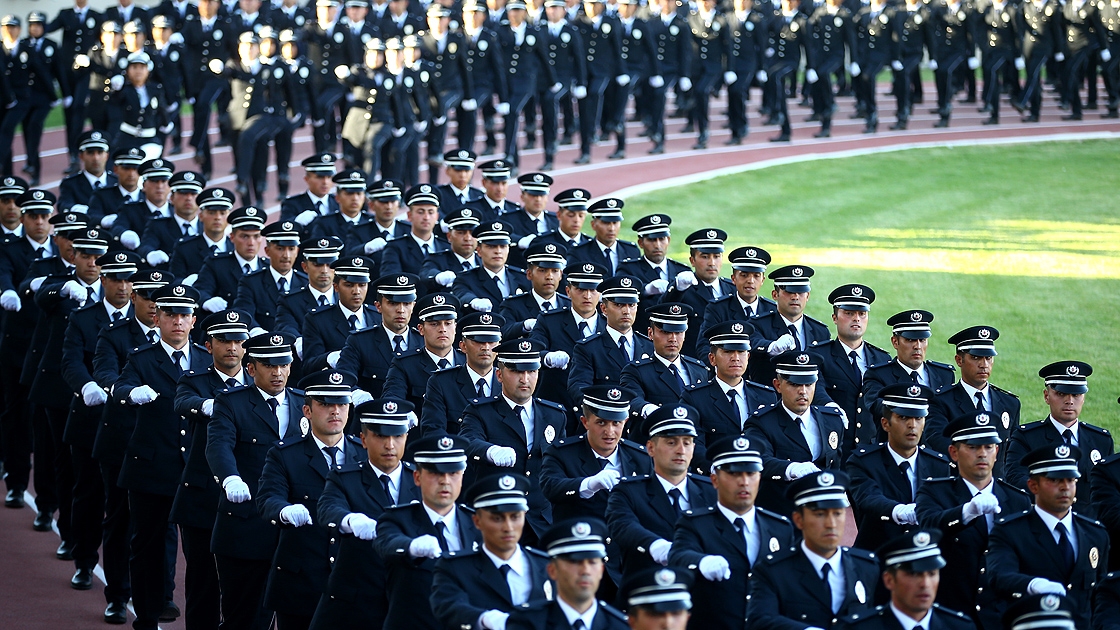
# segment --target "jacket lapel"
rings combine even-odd
[[[729,399],[723,392],[722,388],[718,384],[713,381],[713,386],[709,387],[713,407],[719,411],[725,418],[730,425],[736,427],[736,431],[742,431],[742,426],[738,422],[735,412]]]
[[[289,387],[286,391],[286,402],[288,406],[288,424],[286,434],[281,438],[286,439],[292,439],[302,434],[300,424],[303,417],[302,407],[303,401],[301,396],[295,396]]]
[[[797,564],[797,568],[802,575],[798,583],[810,585],[809,590],[812,596],[831,611],[831,604],[826,595],[826,591],[821,576],[814,568],[812,564],[806,556],[803,550],[799,549],[797,552],[800,556]]]
[[[329,467],[323,452],[319,450],[314,440],[309,437],[305,439],[305,453],[308,458],[308,464],[324,481],[329,473]],[[345,445],[345,440],[343,440],[343,449]]]
[[[845,348],[841,342],[837,341],[832,346],[831,352],[836,363],[844,367],[841,371],[845,374],[846,378],[855,385],[858,386],[862,384],[862,380],[858,368],[851,365],[850,357],[844,352]]]
[[[649,499],[649,503],[655,511],[670,527],[674,527],[679,517],[679,513],[673,505],[668,496],[661,485],[660,481],[653,476],[651,476],[647,483],[647,495]],[[690,496],[690,501],[695,499]]]

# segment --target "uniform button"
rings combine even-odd
[[[185,447],[181,447],[181,452],[185,452],[186,448]]]
[[[181,435],[185,436],[187,432],[185,430],[181,430]]]

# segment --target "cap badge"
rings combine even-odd
[[[924,547],[929,546],[931,542],[931,538],[928,533],[923,531],[924,532],[918,532],[913,538],[913,542],[916,547]]]
[[[556,246],[553,244],[546,244],[545,249],[546,253],[552,254],[556,253]]]
[[[402,286],[407,285],[409,280],[407,276],[401,276],[397,277],[397,284]]]
[[[248,207],[245,211],[246,215],[251,216],[255,216],[257,213],[257,209],[253,207]]]
[[[586,263],[585,265],[584,263],[582,270],[586,273],[590,273],[594,272],[595,268],[594,264],[590,263]]]
[[[150,278],[151,276],[151,280],[156,281],[161,281],[163,275],[159,272],[152,272]]]
[[[617,200],[613,199],[609,199],[606,204],[608,208],[613,208],[617,207],[618,203]]]
[[[454,445],[454,440],[450,437],[446,436],[439,439],[437,443],[437,447],[441,450],[450,450]],[[388,405],[392,405],[395,412],[396,407],[395,403],[387,403],[386,408],[388,410]],[[391,411],[387,411],[388,413],[392,413]]]
[[[585,538],[591,535],[591,526],[585,522],[578,522],[572,526],[571,531],[572,535],[578,538]]]
[[[182,285],[173,287],[172,292],[175,296],[181,296],[185,295],[185,289]]]
[[[633,284],[631,279],[629,278],[622,278],[620,281],[620,285],[625,288],[630,288]]]
[[[861,296],[863,292],[861,287],[853,287],[851,291],[853,296]]]
[[[318,242],[318,246],[321,248],[325,248],[329,246],[330,243],[328,239],[320,239]]]
[[[715,230],[708,230],[706,233],[706,237],[709,239],[715,239],[717,238],[718,234]]]
[[[1040,605],[1043,611],[1051,612],[1057,610],[1060,604],[1060,600],[1057,595],[1049,594],[1041,598]]]
[[[804,272],[803,268],[798,267],[794,267],[792,271],[792,275],[796,277],[800,277],[803,276]]]
[[[527,352],[531,351],[532,347],[532,343],[526,340],[519,343],[518,348],[521,352]]]
[[[1055,448],[1055,455],[1060,458],[1065,458],[1069,457],[1070,453],[1070,446],[1062,444]]]
[[[807,354],[801,354],[796,357],[796,362],[801,365],[805,365],[809,363],[809,358]]]
[[[100,140],[102,139],[102,135],[99,131],[95,131],[91,133],[90,138],[92,140]]]
[[[660,216],[658,215],[653,215],[650,219],[650,223],[656,225],[660,224],[662,220]]]
[[[499,231],[503,230],[504,227],[502,223],[498,222],[494,222],[496,223],[492,223],[491,228],[492,230]]]
[[[498,484],[501,489],[506,490],[510,490],[514,488],[516,484],[514,477],[508,475],[504,475],[498,480]]]
[[[44,199],[44,193],[38,190],[33,192],[32,197],[36,200],[40,200]]]
[[[539,183],[543,182],[543,176],[540,174],[535,174],[533,177],[533,181],[537,183]]]
[[[152,167],[157,168],[162,168],[164,165],[162,160],[158,159],[157,159],[152,162]]]
[[[126,255],[122,252],[118,253],[115,257],[116,262],[120,262],[122,263],[127,261],[127,255]]]
[[[389,401],[383,404],[383,411],[388,414],[396,413],[398,406],[394,401]]]
[[[581,190],[577,190],[573,192],[573,198],[578,199],[582,199],[584,195],[582,191]]]
[[[919,312],[914,311],[910,315],[910,319],[914,322],[920,322],[922,319],[922,314]]]
[[[281,226],[282,230],[291,232],[294,228],[294,227],[293,223],[289,222],[284,222]]]
[[[11,177],[8,177],[3,180],[4,185],[7,186],[11,186],[15,184],[15,180]]]
[[[284,340],[283,335],[272,335],[269,340],[270,344],[274,346],[279,346],[283,344]]]
[[[353,258],[351,262],[353,266],[355,266],[360,267],[364,265],[364,261],[359,257],[355,257],[357,258]]]
[[[817,479],[819,486],[824,487],[832,486],[835,482],[835,478],[833,474],[828,472],[822,472]]]
[[[459,158],[464,159],[468,158],[469,157],[469,153],[465,150],[460,150],[457,154]]]
[[[991,332],[987,329],[985,328],[981,328],[978,333],[980,338],[983,339],[987,339],[991,336]]]
[[[681,313],[681,309],[679,305],[672,305],[669,309],[669,313],[673,315],[678,315]]]
[[[212,197],[216,199],[221,199],[223,198],[223,194],[222,190],[218,189],[212,191]]]
[[[446,298],[442,295],[435,295],[432,300],[434,304],[438,305],[442,305],[446,302]]]
[[[675,574],[672,570],[666,569],[661,569],[655,575],[655,582],[660,586],[669,586],[675,584]]]
[[[329,154],[324,154],[321,158],[321,162],[328,163],[333,163],[333,156]]]
[[[67,214],[65,218],[67,222],[73,223],[77,220],[76,215],[72,213],[68,214]]]
[[[99,238],[99,233],[96,229],[92,229],[87,232],[87,237],[93,239]]]
[[[987,413],[983,413],[976,416],[975,420],[978,425],[985,426],[989,424],[990,419]]]
[[[673,414],[675,418],[680,419],[686,418],[688,415],[688,410],[684,407],[677,407],[673,410]]]
[[[232,311],[227,313],[226,317],[227,321],[232,323],[239,321],[239,315],[236,311]]]
[[[742,333],[744,329],[743,325],[737,322],[732,324],[731,329],[733,333]]]
[[[479,319],[480,323],[488,325],[492,323],[493,320],[491,315],[488,313],[483,313]]]
[[[195,178],[194,174],[190,172],[187,172],[183,174],[183,180],[186,181],[191,182],[189,181],[194,181]]]
[[[355,171],[350,173],[349,178],[350,180],[355,181],[359,180],[362,178],[362,174],[359,172]]]
[[[739,451],[746,451],[749,447],[749,440],[743,437],[739,437],[733,441],[733,447]]]
[[[420,192],[423,193],[427,194],[432,192],[431,186],[427,185],[421,185],[420,188]]]
[[[608,399],[615,401],[620,400],[621,396],[621,391],[616,388],[611,388],[607,393]]]
[[[1075,365],[1071,365],[1067,367],[1066,371],[1068,375],[1074,376],[1079,374],[1079,367]]]
[[[342,383],[343,379],[343,375],[339,373],[335,372],[329,375],[328,379],[331,384],[337,385]]]

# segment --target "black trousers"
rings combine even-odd
[[[64,71],[64,76],[70,87],[68,92],[73,96],[73,100],[70,107],[66,109],[64,119],[66,131],[68,151],[71,158],[76,159],[78,154],[79,139],[84,129],[84,123],[86,115],[86,102],[89,97],[89,71]]]
[[[98,463],[92,456],[92,449],[86,446],[70,445],[69,454],[74,475],[73,498],[71,517],[71,539],[74,544],[73,554],[75,567],[81,569],[92,569],[99,561],[99,550],[103,537],[103,519],[105,512],[105,495],[103,481]]]
[[[313,128],[313,139],[316,152],[335,152],[338,141],[338,126],[337,117],[344,106],[344,99],[345,93],[341,85],[334,84],[325,86],[314,92],[316,96],[313,106],[313,119],[318,119],[324,121],[322,125]],[[344,112],[340,114],[344,117]]]
[[[492,117],[493,108],[492,101],[495,92],[490,88],[476,88],[469,98],[475,99],[476,109],[469,111],[462,108],[461,103],[456,107],[457,141],[457,148],[473,150],[474,138],[477,128],[478,117],[481,115],[485,118],[483,110],[489,108]],[[486,128],[492,134],[492,124]]]
[[[308,616],[276,613],[276,626],[277,630],[308,630],[311,624],[312,618]]]
[[[102,565],[106,580],[104,592],[107,603],[126,603],[131,596],[131,585],[129,571],[129,542],[131,538],[132,529],[127,491],[117,485],[121,467],[120,462],[108,463],[101,461],[99,466],[105,493],[104,518],[102,525]]]
[[[5,476],[7,490],[25,491],[28,486],[31,470],[32,436],[31,424],[28,412],[30,406],[27,402],[27,388],[19,384],[19,363],[23,358],[14,356],[0,365],[0,379],[2,383],[5,405],[0,414],[0,435],[2,435]]]
[[[749,127],[747,105],[749,98],[749,90],[758,70],[754,68],[749,68],[737,73],[737,81],[728,87],[728,107],[729,125],[733,137],[741,138],[747,135]]]
[[[442,91],[435,96],[439,101],[439,112],[443,112],[444,124],[435,124],[434,120],[429,122],[429,127],[427,131],[427,160],[441,162],[446,140],[449,114],[457,107],[463,98],[463,91]],[[433,185],[438,184],[438,179],[441,168],[430,168],[429,173],[429,182]],[[370,177],[376,177],[372,173]]]
[[[186,564],[185,575],[185,594],[186,598],[184,614],[185,625],[188,630],[214,630],[219,626],[221,618],[220,597],[221,593],[215,560],[210,548],[212,529],[186,526],[180,526],[180,534]]]
[[[990,52],[985,54],[983,62],[985,103],[991,108],[991,117],[998,120],[1000,105],[1001,85],[1006,75],[1005,70],[1006,66],[1013,65],[1009,52],[1001,53]]]
[[[592,144],[598,131],[602,126],[602,118],[604,106],[604,94],[609,83],[612,79],[608,77],[599,77],[588,80],[586,97],[578,101],[581,154],[590,153]]]
[[[73,542],[72,519],[73,497],[75,478],[69,447],[63,442],[63,435],[69,410],[65,408],[44,407],[43,412],[46,418],[48,433],[42,436],[44,441],[41,442],[37,433],[35,445],[35,460],[37,466],[40,460],[39,451],[41,447],[47,449],[43,459],[46,464],[53,467],[53,480],[56,496],[55,504],[58,510],[58,527],[61,539],[66,542]],[[39,475],[36,475],[36,488],[38,488]]]
[[[222,630],[267,630],[274,614],[264,609],[264,596],[271,560],[253,560],[220,555],[214,555],[221,589]]]
[[[169,518],[173,497],[137,491],[129,491],[128,496],[133,532],[130,547],[129,570],[132,587],[132,598],[136,616],[133,626],[136,630],[157,629],[158,618],[166,603],[166,583],[168,572],[167,543]]]
[[[1080,92],[1081,85],[1084,81],[1090,60],[1090,54],[1087,50],[1083,49],[1067,56],[1065,62],[1065,73],[1064,82],[1066,95],[1073,115],[1082,115],[1082,102]]]
[[[519,167],[519,153],[517,136],[520,128],[521,116],[532,94],[528,93],[519,94],[515,93],[511,95],[509,100],[510,112],[505,116],[504,127],[506,159],[515,167]]]
[[[963,64],[967,69],[967,58],[963,55],[958,54],[938,60],[938,68],[935,72],[935,78],[939,112],[941,116],[947,116],[952,112],[953,99],[956,89],[954,78],[959,76],[958,70]]]
[[[540,105],[542,123],[541,127],[542,135],[542,146],[547,160],[551,160],[555,155],[557,150],[559,128],[559,104],[561,98],[570,99],[570,89],[566,84],[558,93],[554,94],[547,89],[537,93],[535,101]]]
[[[228,83],[220,77],[209,78],[201,89],[193,106],[193,129],[189,144],[202,154],[202,170],[208,173],[212,167],[211,150],[208,134],[209,125],[214,105],[219,102],[223,92],[228,92]]]

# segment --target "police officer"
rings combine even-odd
[[[982,50],[985,104],[983,110],[989,112],[989,118],[982,122],[989,125],[998,124],[1001,94],[1008,91],[1014,99],[1018,97],[1019,88],[1018,81],[1019,71],[1024,64],[1021,54],[1022,41],[1016,34],[1012,11],[1006,2],[993,1],[978,11],[976,30],[978,38],[983,38],[983,42],[977,42]],[[1072,115],[1080,119],[1080,98],[1071,98]],[[1067,64],[1067,69],[1076,62],[1072,58]],[[1067,83],[1067,92],[1077,92],[1070,89]],[[1013,76],[1014,80],[1008,81]]]
[[[415,303],[415,318],[419,320],[417,328],[424,342],[411,347],[399,357],[394,357],[385,376],[383,394],[409,400],[418,411],[418,415],[422,415],[425,394],[429,377],[436,371],[464,364],[465,358],[461,352],[455,349],[456,327],[460,304],[454,295],[444,293],[434,293],[426,295]]]
[[[153,219],[172,217],[172,211],[169,203],[170,197],[170,180],[175,170],[173,161],[157,158],[147,160],[140,164],[138,171],[142,179],[140,200],[125,203],[117,208],[114,214],[106,215],[102,220],[102,225],[109,230],[125,249],[136,250],[141,246],[140,234],[144,233],[147,226]]]
[[[217,104],[219,125],[224,128],[228,123],[224,105],[229,103],[229,84],[213,68],[221,69],[232,55],[234,32],[227,17],[219,15],[220,2],[216,0],[201,0],[198,4],[199,19],[186,24],[182,31],[190,64],[185,74],[187,100],[193,107],[194,120],[190,145],[195,148],[194,160],[206,178],[210,178],[213,166],[208,132],[213,108]]]
[[[940,529],[947,538],[943,553],[947,563],[942,572],[945,579],[937,595],[937,602],[954,610],[968,611],[980,628],[998,627],[999,615],[1005,609],[989,586],[992,571],[984,566],[985,555],[989,546],[989,534],[1001,514],[1012,514],[1030,507],[1030,501],[1024,491],[994,476],[992,472],[997,460],[1001,440],[989,413],[975,411],[955,419],[942,431],[951,442],[947,453],[956,465],[956,473],[953,477],[926,481],[919,489],[916,500],[919,519],[922,527]]]
[[[364,62],[349,66],[339,65],[335,72],[350,90],[350,96],[354,104],[348,108],[341,132],[348,164],[361,168],[372,179],[381,171],[381,156],[384,148],[391,138],[393,130],[403,126],[398,119],[401,104],[395,81],[384,72],[384,44],[381,39],[371,38],[364,46]]]
[[[582,389],[590,384],[620,383],[623,368],[633,361],[651,357],[655,349],[647,337],[633,330],[639,295],[640,281],[630,276],[616,276],[599,283],[598,290],[602,298],[600,309],[606,319],[606,327],[576,342],[572,357],[568,387],[569,396],[573,400],[579,400]]]
[[[449,250],[430,254],[421,267],[419,276],[426,280],[430,290],[443,290],[439,287],[451,288],[459,273],[468,271],[482,265],[482,260],[477,251],[477,241],[473,232],[480,224],[479,214],[470,208],[464,207],[455,211],[447,213],[443,220],[443,224],[447,228],[444,232],[450,246]]]
[[[92,220],[103,222],[110,227],[115,220],[117,211],[122,205],[144,199],[143,193],[139,188],[139,166],[145,161],[144,154],[136,147],[114,151],[111,156],[113,173],[118,180],[115,186],[99,188],[93,191],[89,201],[88,217]]]
[[[453,294],[465,305],[476,311],[489,311],[498,309],[506,298],[525,293],[531,290],[532,285],[525,270],[507,264],[510,245],[510,234],[508,225],[499,221],[488,223],[482,223],[473,230],[481,265],[458,274],[452,287]]]
[[[765,50],[767,81],[765,89],[768,93],[766,100],[771,103],[772,109],[767,124],[777,124],[781,126],[780,135],[769,139],[773,142],[788,142],[791,138],[791,131],[785,86],[786,79],[795,74],[804,54],[806,66],[806,83],[815,83],[820,77],[814,69],[816,50],[811,44],[807,16],[800,10],[800,0],[782,0],[779,14],[770,21],[767,46]]]
[[[152,17],[151,44],[148,50],[154,65],[153,73],[156,81],[163,89],[170,111],[168,116],[173,128],[169,134],[170,148],[167,155],[171,156],[180,154],[182,150],[182,129],[181,106],[185,91],[184,76],[191,70],[187,60],[184,41],[182,35],[176,32],[173,20],[165,15],[157,15]],[[191,14],[191,20],[197,20],[197,15]]]
[[[302,358],[305,370],[319,370],[329,365],[334,368],[339,361],[342,349],[352,333],[377,325],[378,317],[376,309],[365,303],[368,293],[372,264],[370,260],[363,257],[345,257],[330,264],[334,272],[334,291],[337,296],[337,303],[317,307],[307,314],[302,329],[303,336],[296,343],[297,354]]]
[[[573,88],[586,90],[588,65],[586,59],[587,52],[584,40],[577,25],[567,20],[566,6],[564,0],[550,0],[544,3],[544,21],[541,25],[541,36],[546,40],[548,48],[548,62],[553,67],[557,81],[562,84],[561,90],[554,94],[548,89],[552,86],[546,83],[543,76],[538,78],[536,100],[540,105],[542,117],[542,143],[545,159],[539,170],[547,171],[552,169],[557,147],[559,112],[563,112],[565,116],[565,128],[564,139],[570,141],[575,122],[571,102]],[[535,110],[531,115],[535,118]]]
[[[772,296],[777,306],[775,311],[758,315],[751,322],[757,332],[752,338],[752,349],[750,369],[750,380],[762,383],[769,382],[773,377],[772,359],[784,352],[809,350],[829,340],[830,334],[827,327],[821,322],[804,314],[811,295],[811,278],[814,274],[813,268],[802,265],[789,265],[775,270],[769,274],[774,284]]]
[[[475,168],[477,154],[467,148],[461,148],[446,152],[443,156],[444,173],[449,177],[449,183],[437,185],[436,189],[440,199],[441,217],[446,218],[448,214],[468,203],[480,199],[485,194],[483,190],[471,184]],[[465,124],[461,117],[455,122],[459,125]]]
[[[352,239],[355,243],[350,246],[349,253],[364,253],[368,255],[375,255],[382,250],[388,241],[408,235],[412,227],[409,223],[398,218],[402,194],[400,182],[387,179],[370,182],[366,188],[367,210],[372,216],[372,221],[352,226]]]
[[[873,0],[869,5],[860,9],[854,19],[857,35],[857,48],[852,57],[849,70],[855,84],[857,101],[857,114],[862,114],[866,121],[863,133],[877,133],[879,119],[878,114],[876,84],[878,73],[891,62],[893,30],[890,24],[892,14],[883,0]]]
[[[174,245],[171,254],[170,269],[175,276],[187,279],[192,275],[197,276],[204,262],[214,255],[234,251],[233,242],[227,234],[228,219],[235,197],[233,192],[224,188],[212,187],[203,190],[194,197],[194,204],[198,210],[197,230],[192,229],[192,235],[180,237]],[[174,221],[177,228],[179,221]]]
[[[247,275],[262,268],[267,263],[266,259],[258,257],[261,239],[260,232],[264,225],[265,213],[257,207],[247,206],[236,209],[228,214],[228,223],[230,230],[230,239],[233,243],[232,251],[213,255],[205,260],[198,272],[198,278],[194,286],[201,294],[203,311],[214,312],[226,309],[236,298],[238,284],[243,275]],[[222,199],[226,197],[228,193],[223,193]]]
[[[469,150],[473,149],[479,111],[483,115],[486,140],[483,154],[493,154],[496,148],[496,141],[493,118],[495,113],[503,116],[509,112],[508,87],[503,56],[496,34],[487,23],[488,9],[485,2],[477,0],[464,0],[462,7],[465,62],[470,72],[473,92],[461,102],[456,111],[457,137],[459,147]],[[494,104],[495,97],[499,103]]]
[[[659,406],[675,404],[690,387],[697,386],[708,381],[709,373],[705,365],[696,359],[681,353],[691,308],[686,305],[675,303],[661,303],[647,309],[649,338],[653,347],[652,355],[636,359],[622,368],[620,380],[621,386],[634,394],[634,418],[646,417]]]
[[[269,266],[241,277],[238,286],[238,292],[233,307],[249,313],[257,326],[270,330],[275,330],[279,299],[306,286],[308,281],[307,276],[293,267],[299,255],[299,243],[300,231],[292,221],[270,223],[260,232],[266,240],[264,252],[269,260]]]
[[[278,539],[277,529],[258,514],[253,503],[268,451],[276,445],[300,437],[303,417],[303,396],[287,386],[292,360],[293,337],[280,333],[262,333],[244,342],[248,374],[253,378],[253,385],[221,393],[215,397],[214,412],[208,430],[206,453],[210,468],[222,487],[212,544],[221,590],[221,611],[224,624],[241,628],[265,629],[270,624],[273,613],[264,606],[266,585]]]
[[[331,236],[337,236],[343,240],[346,250],[351,250],[361,242],[352,233],[354,228],[370,222],[372,218],[365,212],[366,200],[367,177],[364,172],[356,168],[350,168],[333,175],[336,190],[334,195],[339,211],[314,218],[307,227],[312,236],[319,238]]]
[[[420,420],[422,433],[426,435],[437,433],[458,434],[463,413],[472,400],[490,398],[498,395],[502,388],[494,370],[496,358],[494,351],[501,339],[501,329],[505,322],[501,316],[483,312],[475,312],[465,315],[458,323],[458,331],[461,336],[459,347],[466,359],[462,365],[436,372],[428,379],[423,416]]]
[[[934,22],[936,58],[931,58],[930,68],[934,70],[938,97],[938,106],[936,112],[941,119],[933,126],[940,128],[948,127],[953,105],[953,99],[958,87],[960,70],[967,68],[968,61],[974,54],[976,45],[973,39],[975,22],[972,14],[973,10],[958,0],[954,1],[947,0],[930,4],[930,17]],[[1024,93],[1024,98],[1031,98],[1029,94]]]
[[[199,218],[198,196],[207,185],[200,173],[189,171],[182,171],[172,175],[169,181],[171,214],[154,218],[143,228],[141,242],[136,251],[150,266],[167,269],[169,261],[181,239],[203,233],[202,222]]]
[[[656,568],[638,572],[629,576],[620,589],[620,599],[625,604],[629,622],[634,630],[684,630],[690,617],[692,602],[689,590],[693,582],[690,574],[684,570],[672,568]]]
[[[679,275],[662,297],[662,301],[688,304],[693,309],[683,349],[684,354],[704,359],[704,355],[699,350],[703,348],[698,341],[704,328],[703,319],[709,303],[735,293],[735,284],[721,276],[724,247],[728,233],[717,228],[705,228],[693,232],[684,239],[689,248],[690,273]]]
[[[464,471],[467,467],[467,440],[456,436],[433,434],[415,442],[413,460],[417,469],[411,474],[420,494],[420,500],[403,501],[385,510],[377,524],[374,546],[386,568],[385,581],[387,586],[388,608],[385,624],[395,627],[401,624],[427,630],[436,630],[445,626],[438,623],[433,612],[433,577],[439,557],[476,551],[482,538],[467,507],[456,505],[461,493]],[[499,584],[500,574],[490,584]]]
[[[696,80],[696,91],[691,94],[692,109],[689,115],[689,123],[695,122],[699,137],[692,150],[706,149],[709,135],[708,124],[708,113],[711,96],[722,82],[730,86],[738,80],[738,76],[731,68],[731,32],[726,27],[723,13],[717,9],[715,0],[705,0],[698,4],[697,11],[689,13],[687,20],[692,36],[691,42],[695,64],[691,74]]]
[[[527,173],[516,178],[521,192],[521,206],[502,213],[498,218],[510,227],[511,239],[519,250],[525,250],[536,238],[559,228],[559,220],[554,214],[546,211],[547,198],[554,179],[543,173]],[[511,261],[518,266],[524,266],[525,262],[522,251],[513,251],[511,255]]]
[[[308,189],[304,192],[287,198],[281,203],[280,220],[294,220],[305,227],[319,217],[339,212],[338,201],[329,193],[333,187],[333,177],[335,173],[335,156],[329,153],[321,152],[303,159],[301,163],[305,171],[304,179]]]
[[[623,218],[622,210],[625,202],[617,198],[604,198],[593,203],[587,208],[592,217],[592,228],[595,233],[594,240],[583,243],[571,249],[569,256],[570,262],[589,262],[607,267],[611,276],[618,274],[621,263],[626,260],[641,257],[641,251],[635,244],[618,238]]]
[[[505,160],[499,159],[485,162],[479,165],[484,193],[479,199],[467,202],[463,206],[479,212],[480,222],[485,223],[498,219],[502,214],[516,210],[520,207],[507,199],[508,183],[511,178],[512,165]]]
[[[932,392],[918,385],[899,383],[884,388],[878,414],[888,440],[876,445],[862,445],[846,460],[845,469],[851,479],[851,495],[858,528],[855,546],[869,551],[879,546],[884,539],[892,539],[917,526],[919,522],[916,510],[916,496],[922,485],[931,479],[949,477],[950,461],[947,456],[920,445],[927,428],[927,417],[930,411]]]
[[[100,12],[89,7],[88,0],[77,0],[73,7],[62,8],[56,16],[46,27],[47,34],[62,30],[62,42],[58,54],[68,60],[87,53],[96,44],[102,17]],[[88,66],[80,68],[70,65],[63,68],[63,74],[58,79],[61,86],[65,85],[64,93],[72,98],[68,104],[64,98],[66,131],[70,162],[65,174],[72,175],[78,172],[78,158],[81,151],[80,144],[86,112],[86,102],[90,95]]]
[[[411,230],[408,235],[393,239],[387,245],[382,253],[381,270],[383,274],[409,273],[414,275],[418,274],[427,256],[450,249],[447,241],[436,234],[435,229],[439,219],[439,200],[434,187],[428,184],[420,184],[407,190],[404,195],[405,201],[408,206],[407,219],[411,225]]]
[[[124,74],[127,64],[128,51],[124,48],[120,23],[112,21],[103,21],[100,27],[98,40],[75,56],[72,68],[76,71],[88,70],[87,80],[88,102],[85,114],[94,129],[108,129],[108,102],[112,94],[112,77]]]
[[[539,77],[538,73],[542,73],[552,95],[559,93],[563,86],[557,79],[553,67],[549,63],[545,48],[546,44],[540,31],[528,22],[525,2],[521,0],[512,0],[505,5],[507,21],[497,26],[497,38],[504,64],[504,71],[509,91],[508,101],[509,111],[504,114],[505,118],[504,134],[506,139],[505,158],[515,170],[520,166],[517,140],[521,114],[529,99],[536,91]]]
[[[679,99],[692,89],[691,71],[692,51],[691,35],[687,19],[678,12],[674,2],[660,2],[657,14],[650,17],[647,24],[646,36],[652,38],[655,43],[656,57],[660,73],[651,75],[648,82],[652,92],[652,103],[649,114],[651,121],[650,138],[654,145],[650,150],[651,154],[664,153],[665,130],[665,110],[668,91],[677,87]]]
[[[276,329],[298,337],[302,335],[303,324],[309,312],[318,307],[331,305],[338,299],[334,289],[334,271],[330,264],[337,260],[343,243],[336,236],[322,239],[311,239],[303,241],[300,246],[300,253],[302,257],[301,268],[308,277],[308,284],[300,290],[280,296],[277,308]]]
[[[567,265],[561,245],[543,244],[530,244],[525,256],[528,266],[526,276],[530,283],[530,290],[505,298],[497,310],[506,319],[506,328],[502,331],[505,339],[520,337],[531,333],[540,315],[556,310],[566,310],[572,304],[567,297],[556,293],[562,281],[562,269]]]
[[[38,186],[40,176],[40,155],[39,148],[45,120],[52,109],[67,98],[72,99],[62,68],[63,55],[53,41],[44,38],[46,16],[43,12],[33,11],[28,15],[28,37],[16,42],[10,39],[13,29],[18,38],[18,22],[0,27],[3,41],[5,71],[10,101],[4,105],[8,108],[0,124],[0,140],[6,143],[6,153],[0,155],[0,170],[5,177],[12,175],[11,148],[17,123],[22,128],[27,158],[23,171],[28,174],[30,186]],[[61,97],[55,87],[56,80],[62,89]]]
[[[449,31],[453,10],[436,2],[427,8],[427,31],[419,38],[421,61],[431,74],[431,97],[439,103],[432,108],[441,113],[433,119],[427,138],[431,183],[438,183],[438,167],[442,162],[447,131],[447,113],[460,106],[463,100],[473,98],[471,67],[466,64],[467,60],[464,37],[461,33]]]
[[[63,180],[59,186],[59,209],[65,211],[84,212],[88,214],[92,196],[99,189],[116,187],[118,183],[116,175],[105,171],[109,148],[108,139],[105,133],[95,130],[88,130],[80,135],[78,142],[78,151],[76,159],[80,160],[80,169]],[[101,220],[99,215],[96,220]]]
[[[642,251],[642,257],[624,260],[618,265],[618,272],[636,277],[644,283],[642,291],[642,300],[639,305],[638,327],[645,329],[648,322],[645,312],[657,299],[667,291],[671,283],[676,284],[676,280],[683,274],[687,278],[691,273],[687,266],[669,258],[667,254],[671,241],[671,216],[664,214],[653,214],[644,216],[636,221],[632,228],[638,235],[637,244]]]
[[[729,321],[749,322],[752,318],[777,311],[777,304],[772,300],[760,295],[760,290],[766,278],[766,267],[771,261],[770,253],[760,247],[744,246],[732,250],[728,255],[728,261],[732,266],[731,281],[735,288],[735,291],[709,303],[705,308],[702,317],[701,332],[718,323]],[[707,349],[703,336],[696,343],[697,358],[706,359]]]
[[[724,25],[729,31],[731,46],[728,63],[728,70],[734,73],[736,80],[728,84],[728,112],[731,136],[724,144],[739,145],[748,133],[747,102],[749,98],[749,88],[756,80],[760,86],[764,86],[768,78],[763,67],[765,60],[764,51],[768,44],[766,37],[767,23],[771,16],[767,14],[765,6],[756,9],[754,0],[734,0],[731,11],[724,15]],[[856,54],[854,48],[850,54]]]
[[[605,123],[610,122],[603,118],[604,101],[607,87],[623,75],[621,67],[621,30],[615,18],[605,15],[606,3],[599,0],[586,0],[583,7],[584,13],[572,22],[580,34],[586,56],[586,84],[577,86],[573,93],[576,97],[579,105],[580,135],[580,156],[576,159],[575,164],[589,164],[591,147],[599,132],[604,136],[612,131]]]
[[[372,283],[375,293],[371,302],[380,315],[380,323],[369,322],[365,328],[355,331],[347,337],[337,359],[338,369],[357,375],[358,387],[374,395],[380,395],[393,360],[424,346],[424,337],[410,327],[417,299],[416,284],[417,278],[409,274],[395,274],[381,277]]]
[[[626,107],[631,95],[635,95],[635,105],[638,115],[649,124],[648,118],[649,104],[645,101],[652,88],[651,83],[656,82],[663,84],[665,78],[661,77],[655,38],[649,36],[652,32],[646,19],[638,16],[638,0],[622,0],[616,3],[617,8],[618,28],[620,32],[620,75],[608,86],[604,116],[607,127],[614,130],[617,140],[616,150],[608,155],[608,159],[621,159],[625,157],[626,137]]]
[[[288,28],[279,31],[277,39],[279,46],[280,54],[275,63],[286,68],[294,84],[291,89],[295,92],[295,102],[290,103],[287,115],[289,123],[277,130],[273,139],[276,154],[278,201],[284,202],[288,196],[289,188],[289,167],[292,151],[292,136],[296,130],[302,127],[310,117],[310,109],[314,96],[311,92],[310,81],[311,71],[307,59],[301,54],[295,31]],[[274,20],[282,21],[278,14],[284,15],[288,9],[282,7],[280,11],[274,12]],[[297,14],[296,18],[301,20],[305,19],[303,15]],[[306,108],[298,111],[297,106]]]
[[[822,129],[813,137],[830,137],[832,117],[836,109],[835,98],[832,83],[832,76],[837,73],[842,81],[845,75],[845,50],[854,55],[856,48],[856,35],[851,13],[842,5],[840,0],[828,0],[825,4],[813,11],[808,21],[808,25],[811,33],[811,45],[816,47],[814,74],[817,78],[812,88],[814,110],[810,120],[820,119]]]
[[[336,109],[343,107],[345,90],[339,82],[335,73],[336,66],[349,64],[346,58],[346,27],[337,19],[340,5],[339,0],[316,0],[314,18],[308,20],[302,28],[302,40],[307,46],[306,54],[310,64],[311,76],[310,87],[314,100],[310,109],[311,113],[315,153],[327,153],[334,151],[337,143]]]

